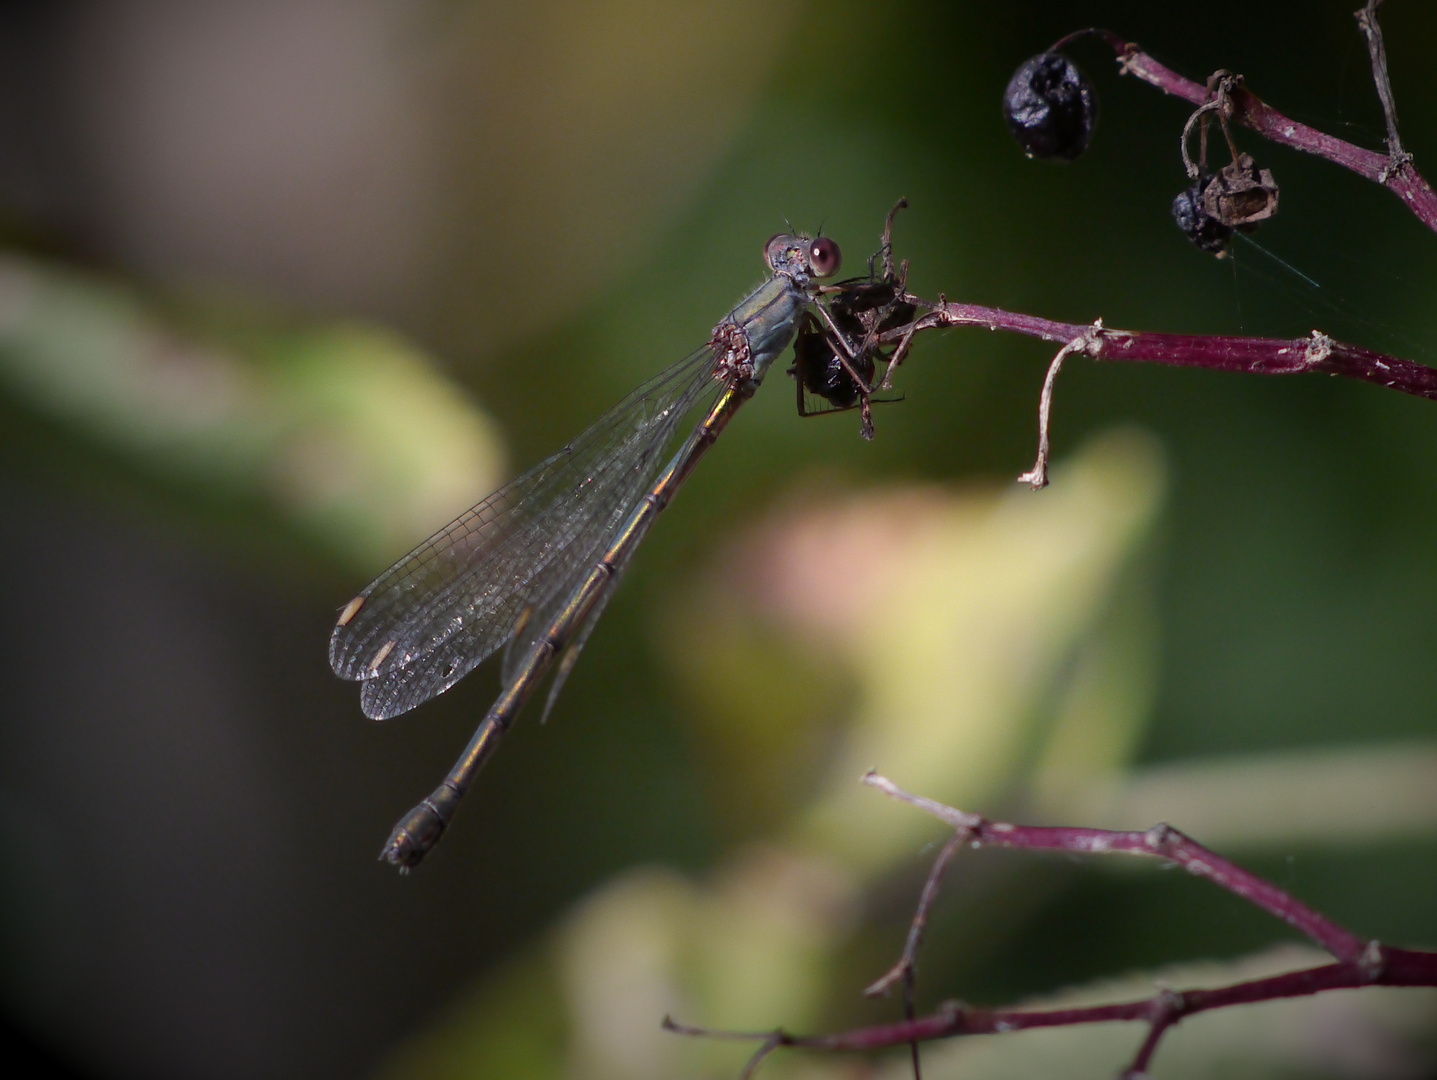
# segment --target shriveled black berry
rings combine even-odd
[[[1085,152],[1097,122],[1097,98],[1095,90],[1082,72],[1069,58],[1058,52],[1045,52],[1030,58],[1017,69],[1004,92],[1003,107],[1007,123],[1028,157],[1049,160],[1073,161]]]
[[[823,399],[837,409],[848,409],[858,401],[860,392],[858,385],[845,367],[825,335],[817,326],[803,328],[796,337],[794,345],[795,363],[795,375],[805,391]],[[871,383],[874,376],[875,364],[871,356],[865,353],[855,361],[855,366],[866,382]]]
[[[1175,197],[1172,206],[1173,216],[1179,228],[1200,250],[1220,255],[1225,251],[1231,239],[1233,229],[1208,213],[1204,203],[1204,192],[1212,178],[1207,175],[1194,180],[1191,185]]]
[[[860,387],[836,352],[833,343],[815,317],[810,314],[801,322],[794,344],[795,365],[787,372],[800,383],[799,406],[801,416],[827,411],[803,400],[805,394],[824,400],[835,410],[852,408],[861,398]],[[830,318],[845,338],[853,345],[910,323],[918,314],[913,304],[901,300],[894,284],[888,281],[865,282],[851,280],[838,284],[841,290],[828,306]],[[875,356],[890,361],[895,347],[864,350],[851,362],[865,383],[872,384],[876,370]]]

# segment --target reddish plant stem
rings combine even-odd
[[[914,993],[917,971],[917,955],[922,943],[931,910],[937,899],[947,868],[960,849],[970,839],[965,831],[960,829],[944,845],[929,872],[899,960],[882,976],[863,990],[866,997],[886,996],[895,985],[901,985],[905,1020],[915,1020]],[[910,1043],[913,1080],[921,1080],[921,1067],[919,1045],[917,1041]]]
[[[784,1046],[834,1052],[867,1052],[963,1035],[996,1034],[1031,1029],[1108,1022],[1147,1022],[1167,1028],[1186,1017],[1221,1008],[1308,996],[1327,991],[1372,986],[1437,987],[1437,953],[1381,946],[1379,969],[1375,970],[1361,959],[1316,967],[1217,988],[1178,992],[1169,990],[1144,999],[1113,1004],[1049,1010],[977,1009],[950,1002],[937,1012],[908,1021],[862,1028],[828,1035],[804,1036],[778,1031],[747,1033],[718,1032],[665,1019],[666,1029],[687,1035],[734,1037],[768,1042],[773,1047]]]
[[[878,338],[880,345],[891,345],[920,330],[945,326],[981,326],[1066,343],[1087,339],[1080,350],[1099,360],[1158,363],[1252,374],[1274,375],[1320,373],[1366,381],[1428,399],[1437,398],[1437,369],[1332,339],[1315,331],[1310,338],[1292,339],[1152,333],[1066,323],[975,304],[947,302],[935,304],[906,294],[904,299],[930,311],[915,323],[889,331]]]
[[[1154,856],[1208,879],[1298,929],[1337,957],[1338,962],[1216,988],[1181,991],[1165,990],[1144,999],[1104,1005],[1057,1009],[976,1009],[950,1002],[931,1015],[828,1035],[800,1036],[780,1030],[760,1032],[725,1032],[682,1024],[665,1017],[664,1028],[685,1035],[751,1040],[762,1044],[745,1069],[745,1078],[776,1048],[790,1047],[833,1052],[869,1052],[950,1037],[1107,1022],[1146,1022],[1150,1029],[1124,1076],[1130,1080],[1145,1074],[1164,1032],[1186,1017],[1210,1010],[1368,986],[1437,987],[1437,952],[1401,949],[1361,938],[1267,882],[1211,852],[1165,824],[1140,832],[1071,827],[1039,827],[996,823],[905,791],[873,772],[863,782],[934,816],[955,828],[955,838],[974,847],[990,846],[1085,853],[1122,853]],[[942,872],[936,865],[919,908],[926,915]],[[953,853],[951,840],[937,860],[945,868]],[[896,970],[912,971],[907,949]]]
[[[1288,118],[1239,85],[1231,94],[1232,111],[1230,118],[1259,133],[1270,141],[1327,159],[1391,190],[1428,228],[1437,231],[1437,194],[1398,147],[1391,155],[1359,147]],[[1090,32],[1106,41],[1117,53],[1122,71],[1197,106],[1207,102],[1208,88],[1175,72],[1109,30],[1094,30]]]
[[[1172,827],[1161,824],[1144,831],[1118,831],[1078,827],[1025,826],[994,822],[905,791],[877,773],[868,773],[863,782],[888,795],[933,815],[962,833],[973,847],[989,846],[1097,854],[1113,853],[1155,856],[1209,880],[1289,924],[1342,961],[1359,961],[1373,944],[1338,925],[1271,884],[1215,854]]]
[[[920,896],[919,902],[899,961],[882,976],[863,990],[865,996],[874,997],[888,994],[893,986],[903,983],[911,984],[916,971],[916,958],[922,942],[930,913],[939,893],[943,877],[951,861],[961,847],[970,839],[964,830],[959,829],[942,848],[931,869]]]

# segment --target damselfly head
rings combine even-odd
[[[777,234],[768,241],[765,248],[765,258],[772,270],[778,273],[783,273],[801,282],[811,278],[827,278],[838,272],[841,265],[841,252],[835,241],[826,237],[813,238],[787,234]]]

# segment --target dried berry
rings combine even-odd
[[[1258,223],[1275,215],[1278,207],[1279,190],[1270,170],[1256,168],[1251,156],[1242,154],[1206,183],[1202,196],[1203,205],[1207,215],[1231,227],[1252,231]]]
[[[1073,161],[1086,150],[1097,121],[1097,94],[1084,74],[1069,58],[1058,52],[1045,52],[1030,58],[1017,69],[1004,92],[1003,105],[1005,118],[1027,156],[1047,160]]]
[[[1204,203],[1204,191],[1212,181],[1211,176],[1201,176],[1175,197],[1172,207],[1173,215],[1180,230],[1201,250],[1221,256],[1225,252],[1232,235],[1233,229],[1208,213]]]

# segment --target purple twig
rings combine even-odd
[[[1150,1027],[1124,1078],[1144,1075],[1164,1033],[1184,1018],[1215,1009],[1375,985],[1437,987],[1437,952],[1398,949],[1359,937],[1269,883],[1217,855],[1167,825],[1129,832],[1075,827],[1041,827],[996,823],[905,791],[872,771],[863,778],[866,784],[937,817],[955,829],[955,840],[946,845],[929,877],[920,906],[924,919],[955,843],[1089,854],[1118,853],[1153,856],[1206,878],[1300,930],[1337,958],[1335,963],[1215,988],[1178,991],[1166,989],[1145,999],[1112,1004],[1061,1009],[977,1009],[949,1002],[933,1014],[829,1035],[799,1036],[781,1030],[749,1033],[714,1031],[665,1019],[664,1027],[679,1034],[752,1040],[762,1044],[745,1071],[745,1078],[774,1050],[785,1047],[834,1052],[867,1052],[957,1036],[1118,1021],[1143,1021]],[[909,970],[901,959],[894,971]]]
[[[1229,117],[1276,143],[1329,160],[1392,190],[1428,228],[1437,231],[1437,195],[1397,144],[1383,154],[1357,146],[1286,117],[1239,84],[1230,95],[1232,110]],[[1122,71],[1198,106],[1207,103],[1210,94],[1207,87],[1176,73],[1109,30],[1088,31],[1106,41],[1117,53]],[[1391,97],[1384,55],[1379,62],[1378,48],[1373,49],[1373,59],[1380,92],[1387,87],[1384,110]],[[1368,8],[1358,17],[1363,26],[1377,25]],[[1395,106],[1387,113],[1395,126]]]
[[[1183,1018],[1220,1008],[1301,997],[1337,989],[1355,989],[1368,986],[1437,987],[1437,953],[1380,946],[1381,965],[1376,968],[1358,961],[1335,963],[1217,988],[1182,991],[1166,990],[1145,999],[1104,1005],[1045,1010],[971,1008],[960,1003],[948,1002],[934,1013],[910,1021],[860,1028],[828,1035],[804,1036],[782,1032],[727,1032],[683,1024],[666,1017],[664,1028],[679,1034],[760,1041],[779,1046],[838,1052],[867,1052],[962,1035],[997,1034],[1023,1030],[1107,1022],[1138,1021],[1152,1023],[1155,1017],[1166,1016],[1164,1026],[1170,1027]]]
[[[1142,332],[1103,327],[1101,319],[1090,325],[1071,324],[975,304],[941,301],[934,303],[901,291],[898,299],[928,313],[910,323],[877,336],[878,345],[900,344],[900,352],[909,346],[919,331],[946,326],[982,326],[992,330],[1006,330],[1064,344],[1049,366],[1040,397],[1038,454],[1034,467],[1018,478],[1036,489],[1046,486],[1049,454],[1049,423],[1055,379],[1068,355],[1081,351],[1097,360],[1143,362],[1253,374],[1276,375],[1320,373],[1365,381],[1428,399],[1437,398],[1437,369],[1340,341],[1314,330],[1310,338],[1290,339]]]
[[[1145,362],[1254,374],[1274,375],[1320,373],[1370,382],[1424,398],[1437,398],[1437,369],[1336,340],[1315,330],[1310,338],[1288,339],[1234,336],[1157,333],[1066,323],[981,305],[955,302],[934,303],[906,295],[905,299],[929,311],[911,327],[901,327],[879,336],[879,344],[894,344],[912,331],[944,326],[977,326],[1019,333],[1065,344],[1089,338],[1080,350],[1099,360]]]
[[[949,864],[958,851],[970,838],[960,827],[944,846],[935,860],[921,893],[900,960],[882,976],[864,990],[865,996],[874,997],[888,994],[894,985],[911,979],[916,969],[916,956],[921,946],[930,912],[940,890],[943,877]]]
[[[867,997],[886,996],[895,985],[902,985],[905,1020],[914,1020],[914,991],[917,969],[917,955],[922,943],[931,910],[937,899],[947,868],[959,850],[970,839],[965,831],[959,828],[940,851],[931,868],[921,893],[900,958],[887,972],[863,991]],[[921,1080],[920,1046],[916,1040],[911,1043],[912,1069],[914,1080]]]
[[[1102,854],[1111,853],[1155,856],[1208,879],[1293,926],[1341,961],[1354,961],[1363,957],[1372,944],[1346,930],[1276,887],[1210,851],[1175,829],[1162,823],[1144,831],[1116,831],[1092,828],[1029,826],[995,823],[907,792],[876,773],[868,773],[863,782],[892,797],[923,810],[962,832],[971,845]]]

